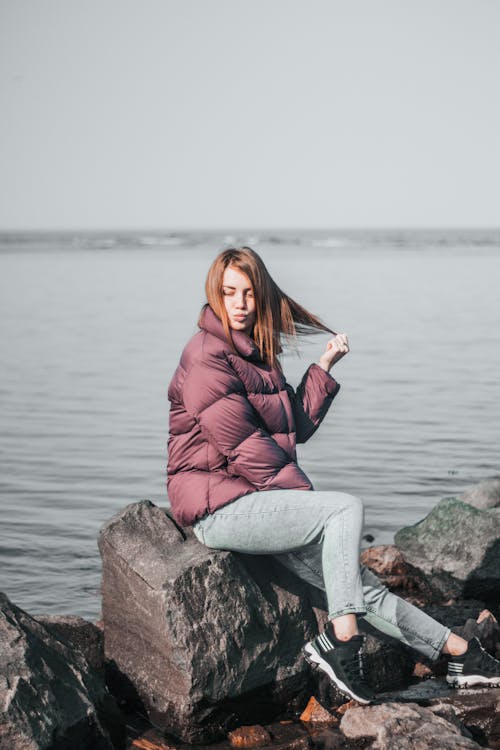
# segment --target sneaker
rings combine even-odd
[[[324,632],[305,645],[302,650],[305,658],[308,663],[326,673],[336,688],[346,696],[363,704],[367,704],[373,701],[375,697],[374,693],[366,682],[364,677],[361,650],[364,640],[362,635],[354,635],[347,641],[338,640],[335,636],[332,624],[328,622]]]
[[[476,685],[490,687],[500,687],[500,661],[491,656],[482,646],[478,638],[474,636],[468,643],[468,649],[463,655],[451,657],[448,664],[448,670],[446,679],[448,683],[454,687],[463,688]]]

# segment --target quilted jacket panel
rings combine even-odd
[[[240,331],[231,331],[238,354],[234,354],[226,339],[222,324],[210,306],[206,304],[200,329],[186,344],[168,389],[170,405],[167,477],[167,489],[173,515],[182,526],[191,525],[199,518],[244,495],[260,490],[285,489],[312,489],[312,483],[297,464],[296,443],[308,440],[322,421],[340,387],[333,377],[316,364],[310,365],[296,391],[288,384],[280,368],[271,368],[261,360],[256,345],[250,337]]]

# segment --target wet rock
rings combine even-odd
[[[347,711],[342,718],[340,726],[341,730],[346,737],[352,740],[373,739],[371,747],[376,750],[435,750],[437,737],[440,750],[477,750],[480,746],[471,739],[463,736],[457,725],[438,715],[429,708],[425,708],[413,703],[387,703],[379,705],[352,708]]]
[[[395,534],[395,543],[410,564],[428,576],[432,576],[432,583],[441,593],[444,598],[472,597],[487,600],[498,601],[500,594],[500,506],[481,510],[456,498],[445,498],[419,523],[402,529]]]
[[[232,747],[239,748],[246,748],[261,747],[264,745],[271,743],[271,737],[268,731],[260,725],[255,725],[251,726],[242,726],[233,731],[228,733],[228,738]]]
[[[0,594],[0,705],[2,709],[0,724],[0,747],[12,750],[40,750],[58,748],[110,750],[124,746],[125,739],[123,722],[113,700],[105,688],[102,678],[92,670],[82,655],[54,636],[42,624],[14,605],[4,594]]]
[[[109,665],[108,676],[113,692],[130,702],[138,701],[154,725],[188,742],[205,742],[220,738],[235,726],[271,720],[282,707],[299,705],[315,686],[309,668],[303,660],[300,648],[317,633],[317,622],[313,612],[307,586],[278,563],[267,557],[237,555],[230,552],[212,550],[199,543],[190,530],[181,530],[165,512],[146,500],[129,506],[104,526],[98,539],[103,562],[102,595],[105,653]]]
[[[82,653],[89,665],[96,671],[102,671],[104,667],[104,642],[102,630],[95,624],[77,616],[65,615],[35,615],[34,618],[39,622],[57,638]]]
[[[458,499],[479,509],[483,510],[500,506],[500,477],[494,477],[482,481],[468,489],[458,497]]]

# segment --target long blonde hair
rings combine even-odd
[[[247,276],[252,284],[255,299],[256,315],[253,331],[253,339],[259,351],[262,360],[272,367],[281,367],[277,356],[282,352],[281,341],[281,334],[294,339],[299,335],[305,335],[323,331],[337,335],[319,319],[283,292],[273,280],[260,256],[253,250],[246,246],[231,248],[220,252],[211,265],[206,278],[205,289],[208,303],[216,315],[220,318],[229,343],[234,352],[237,353],[232,339],[228,316],[225,308],[222,283],[224,272],[228,266],[234,267]],[[197,324],[201,324],[206,303],[204,303]]]

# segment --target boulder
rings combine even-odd
[[[399,530],[395,536],[395,543],[410,564],[432,578],[432,585],[439,590],[444,598],[472,597],[483,600],[497,602],[500,595],[500,506],[481,510],[456,498],[445,498],[419,523]]]
[[[0,704],[2,711],[0,722],[0,746],[14,750],[62,750],[67,747],[76,750],[109,750],[125,746],[124,724],[114,702],[105,687],[103,679],[93,671],[81,653],[74,651],[36,620],[10,602],[5,594],[0,594]]]
[[[353,740],[371,739],[373,750],[430,750],[462,750],[477,750],[480,746],[473,740],[463,735],[456,719],[439,715],[439,709],[435,712],[430,708],[424,708],[415,703],[399,703],[395,702],[363,707],[355,707],[347,710],[341,720],[340,728],[346,738]]]
[[[105,653],[111,690],[130,702],[137,701],[155,725],[188,742],[209,741],[220,737],[239,724],[262,723],[295,699],[298,703],[311,687],[311,673],[301,654],[302,645],[317,633],[317,624],[306,585],[270,557],[244,556],[225,551],[212,550],[201,544],[190,529],[180,529],[167,513],[147,500],[128,506],[105,524],[98,537],[103,564],[102,597]]]
[[[372,571],[390,591],[404,598],[417,606],[424,606],[442,598],[440,593],[435,590],[430,580],[418,570],[408,563],[401,551],[394,545],[380,545],[366,548],[361,555],[361,563]]]
[[[104,668],[104,649],[103,632],[97,625],[80,617],[71,615],[34,615],[34,619],[39,622],[56,637],[80,652],[94,670],[101,672]]]
[[[499,507],[500,505],[500,477],[493,477],[484,480],[464,491],[458,498],[460,500],[482,510]]]

